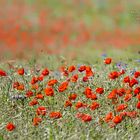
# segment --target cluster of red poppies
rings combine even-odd
[[[113,127],[120,123],[124,120],[128,118],[134,119],[139,116],[140,102],[140,87],[138,86],[139,82],[138,78],[140,77],[140,71],[135,71],[133,75],[127,75],[127,69],[123,69],[118,71],[111,72],[107,75],[108,79],[107,83],[114,83],[117,79],[118,83],[117,87],[107,87],[103,85],[101,86],[92,86],[94,78],[96,74],[91,66],[82,65],[79,67],[73,65],[67,67],[65,66],[61,67],[59,71],[61,75],[59,79],[54,78],[51,73],[54,73],[46,68],[42,71],[38,71],[38,74],[30,76],[30,81],[28,84],[28,86],[17,80],[12,82],[12,86],[15,92],[22,91],[25,97],[29,99],[29,106],[36,109],[36,114],[33,120],[33,125],[37,126],[42,122],[43,116],[47,116],[51,119],[58,119],[63,117],[63,109],[55,111],[49,109],[49,105],[41,102],[46,101],[50,98],[55,99],[50,101],[55,105],[54,101],[59,97],[63,100],[58,102],[63,102],[63,108],[74,108],[76,111],[76,117],[84,122],[89,122],[94,120],[92,114],[90,115],[90,112],[99,110],[106,105],[111,106],[112,110],[110,109],[98,118],[103,122],[107,123],[110,127]],[[26,79],[25,70],[24,68],[20,68],[15,71],[19,77],[22,77],[24,81]],[[104,64],[106,68],[112,63],[112,58],[104,58]],[[16,126],[10,122],[6,125],[7,130],[12,131]],[[0,69],[0,76],[3,77],[9,75],[4,71]],[[79,93],[80,88],[84,89],[83,94]],[[84,110],[88,110],[89,113],[84,113]],[[66,96],[64,101],[61,96]],[[70,90],[74,84],[73,91]],[[134,101],[132,105],[128,103]],[[86,98],[86,102],[82,100]],[[104,99],[101,102],[100,98]],[[93,79],[89,79],[92,77]]]

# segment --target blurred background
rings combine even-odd
[[[41,53],[45,53],[59,55],[69,56],[73,59],[78,54],[86,53],[86,55],[90,54],[96,50],[103,50],[103,51],[112,49],[117,50],[130,49],[135,51],[139,51],[140,47],[140,1],[136,0],[71,0],[0,0],[0,59],[7,58],[26,58],[31,55],[41,55]]]

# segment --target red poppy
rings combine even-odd
[[[140,101],[136,104],[136,108],[139,109],[140,109]]]
[[[91,98],[92,92],[92,91],[90,87],[86,87],[84,93],[85,94],[87,98]]]
[[[87,76],[84,76],[82,80],[84,81],[82,82],[87,82],[89,80]]]
[[[43,81],[44,77],[45,76],[41,75],[40,76],[39,75],[37,79],[39,80],[37,81]]]
[[[38,107],[36,111],[37,115],[41,115],[45,116],[46,114],[46,108],[43,106],[39,106],[41,107]]]
[[[104,61],[105,64],[111,64],[112,60],[111,58],[105,58]]]
[[[26,93],[26,97],[32,97],[33,96],[33,92],[31,91],[27,91]]]
[[[77,94],[74,93],[69,96],[69,100],[75,100],[77,98]]]
[[[125,89],[123,88],[121,88],[117,90],[117,95],[121,96],[120,97],[124,95],[125,93]]]
[[[21,90],[20,91],[24,90],[24,84],[19,84],[19,87],[18,85],[17,90]]]
[[[90,107],[91,110],[94,110],[100,107],[99,103],[95,102],[94,101]]]
[[[36,117],[34,118],[33,119],[33,125],[35,126],[39,125],[40,122],[41,124],[42,120],[43,119]]]
[[[112,93],[111,91],[107,97],[109,99],[117,99],[117,95],[116,97],[117,93],[117,89],[113,89],[115,90],[112,90]]]
[[[32,77],[31,82],[31,84],[34,84],[38,82],[38,78],[36,77]]]
[[[72,71],[76,70],[76,68],[73,64],[72,66],[69,66],[68,71],[70,72],[74,72]]]
[[[79,101],[78,101],[75,106],[77,110],[78,109],[83,107],[87,107],[87,105]]]
[[[94,74],[90,66],[86,66],[86,77],[89,77],[94,75]]]
[[[19,68],[21,69],[17,69],[19,70],[17,71],[19,75],[24,75],[24,68]]]
[[[38,101],[35,99],[34,99],[28,103],[30,104],[28,105],[33,106],[38,104]]]
[[[132,78],[129,83],[129,86],[132,87],[137,84],[138,84],[138,81],[136,79]]]
[[[107,122],[107,123],[113,119],[113,114],[114,113],[110,112],[105,116],[105,122]]]
[[[124,101],[127,102],[131,100],[132,96],[132,94],[126,94],[124,98]]]
[[[116,107],[116,111],[120,112],[121,111],[125,110],[127,107],[127,105],[125,104],[121,104]]]
[[[49,75],[49,71],[46,67],[42,72],[41,74],[44,76],[45,76]]]
[[[90,96],[91,101],[92,100],[96,100],[97,98],[96,94],[92,93]]]
[[[113,71],[115,72],[111,72],[109,75],[110,80],[111,79],[115,79],[119,77],[119,75],[117,71]]]
[[[53,79],[48,81],[48,86],[52,86],[58,82],[56,79]]]
[[[44,95],[40,93],[39,92],[36,96],[36,99],[44,99]]]
[[[134,95],[138,95],[140,92],[140,87],[136,87],[134,90]]]
[[[96,87],[96,92],[100,94],[104,93],[104,89],[100,87],[98,87],[97,89]]]
[[[86,114],[84,114],[84,116],[83,114],[81,118],[83,122],[89,122],[93,119],[92,118],[90,115]]]
[[[14,124],[10,122],[6,125],[6,129],[9,131],[11,131],[15,129],[16,128]]]
[[[68,86],[68,82],[66,81],[67,82],[63,82],[58,88],[59,92],[62,92],[66,90]]]
[[[0,76],[7,76],[6,72],[1,69],[0,70]]]
[[[137,78],[140,76],[140,72],[138,71],[137,70],[134,74],[134,77]]]
[[[122,117],[120,116],[115,116],[112,121],[116,124],[123,122],[122,121]]]
[[[62,114],[59,112],[51,112],[49,116],[51,117],[49,118],[52,118],[57,119],[62,117]]]
[[[47,87],[45,90],[46,95],[49,96],[54,96],[54,91],[52,87]]]
[[[68,100],[66,101],[64,106],[67,107],[71,107],[72,105],[71,101]]]
[[[80,72],[82,72],[86,70],[86,66],[84,65],[80,66],[81,67],[77,70]]]
[[[77,82],[78,78],[78,74],[76,74],[72,76],[71,79],[72,82]]]
[[[130,78],[131,77],[128,76],[124,77],[123,82],[125,83],[129,83],[130,82]]]

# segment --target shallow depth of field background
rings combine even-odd
[[[113,0],[24,0],[22,1],[18,0],[0,0],[0,56],[1,60],[6,59],[28,59],[28,57],[32,57],[34,55],[39,58],[43,53],[54,54],[60,56],[60,55],[69,57],[74,60],[78,56],[83,58],[85,55],[89,60],[91,56],[92,58],[92,53],[96,55],[96,51],[105,53],[109,51],[114,51],[114,55],[117,50],[118,55],[123,51],[129,50],[130,52],[134,51],[136,54],[139,50],[140,46],[140,2],[136,0],[133,1],[129,0],[123,0],[119,1]]]

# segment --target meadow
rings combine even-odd
[[[123,0],[120,2],[113,0],[88,0],[38,0],[40,1],[28,0],[21,1],[17,0],[8,0],[6,1],[0,0],[0,140],[93,140],[139,140],[140,112],[140,29],[139,31],[140,20],[139,7],[140,3],[137,1]]]

